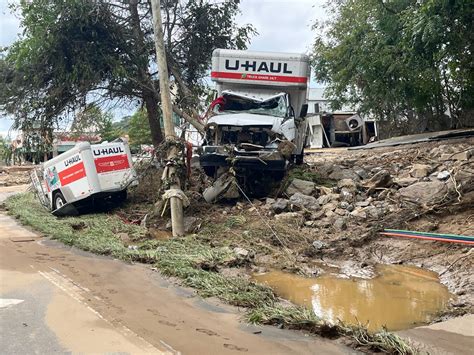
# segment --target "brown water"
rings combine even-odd
[[[436,313],[444,309],[450,296],[446,287],[440,284],[436,273],[410,266],[392,265],[381,265],[376,268],[379,275],[374,279],[343,278],[329,274],[314,278],[307,278],[279,271],[274,271],[267,273],[254,275],[253,279],[260,283],[267,284],[280,296],[291,301],[296,304],[306,306],[313,309],[316,315],[334,324],[339,320],[349,324],[367,323],[369,330],[378,330],[385,326],[390,330],[398,330],[410,328],[420,324],[429,322]]]

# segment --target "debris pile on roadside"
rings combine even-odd
[[[0,187],[5,186],[10,186],[21,185],[30,183],[28,172],[35,167],[33,166],[28,165],[24,166],[0,166]]]
[[[223,200],[218,203],[207,203],[202,195],[210,181],[198,168],[193,169],[186,194],[191,203],[185,211],[186,233],[217,252],[233,256],[196,265],[204,270],[211,270],[222,274],[247,278],[253,273],[276,269],[308,276],[317,276],[331,271],[350,277],[374,277],[376,264],[408,264],[430,269],[440,274],[441,281],[457,296],[452,302],[449,314],[469,312],[472,307],[470,296],[474,292],[471,272],[473,259],[465,256],[469,248],[459,244],[399,239],[379,235],[385,229],[404,229],[416,231],[474,235],[474,173],[473,138],[447,142],[432,142],[400,147],[381,148],[373,150],[337,150],[306,156],[306,165],[293,168],[278,190],[268,197],[256,199]],[[155,177],[161,175],[154,170],[146,183],[143,177],[139,186],[141,190],[132,191],[129,205],[116,212],[124,221],[148,227],[147,238],[159,240],[170,238],[170,224],[166,204],[160,201],[159,194],[152,196],[150,192],[160,190]]]

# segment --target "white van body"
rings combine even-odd
[[[100,198],[115,195],[120,193],[125,194],[128,186],[136,182],[136,173],[133,167],[131,154],[127,142],[114,142],[92,145],[87,142],[81,142],[70,150],[44,163],[42,167],[43,173],[44,195],[45,193],[48,206],[53,212],[64,206],[81,202],[93,198]]]

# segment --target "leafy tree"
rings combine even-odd
[[[96,104],[89,104],[76,115],[71,126],[71,131],[73,135],[78,136],[82,135],[84,133],[93,133],[99,135],[102,141],[111,141],[119,137],[124,133],[121,130],[114,127],[112,114],[109,112],[103,112]]]
[[[136,148],[143,144],[147,145],[152,144],[150,129],[147,118],[147,112],[143,109],[138,110],[130,117],[128,133],[130,141],[130,145],[135,148]]]
[[[158,120],[160,95],[154,48],[150,3],[145,0],[34,0],[30,1],[22,0],[18,8],[24,33],[21,39],[13,44],[0,61],[0,110],[14,115],[19,127],[33,121],[40,121],[51,126],[70,112],[95,98],[100,100],[115,99],[140,102],[146,109],[153,144],[159,144],[163,138]],[[162,0],[162,8],[170,71],[176,91],[174,111],[199,128],[203,125],[197,120],[196,99],[201,92],[202,80],[209,66],[212,50],[219,47],[243,49],[254,31],[251,26],[238,27],[235,23],[239,0],[228,0],[219,2],[199,0]]]
[[[3,137],[0,134],[0,161],[3,162],[7,163],[10,160],[11,156],[11,146],[7,139]]]
[[[335,108],[348,104],[358,107],[362,113],[368,113],[383,121],[389,121],[395,126],[408,126],[411,131],[422,131],[428,128],[436,129],[474,124],[472,117],[474,106],[474,68],[472,58],[474,38],[471,27],[474,19],[474,2],[467,0],[341,0],[330,5],[331,19],[314,27],[318,32],[313,51],[313,64],[317,79],[328,84],[329,97],[333,99]]]

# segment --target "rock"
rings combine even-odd
[[[349,179],[357,181],[361,179],[360,178],[355,172],[350,169],[337,165],[335,165],[330,175],[329,176],[330,179],[336,180]]]
[[[441,153],[440,160],[444,161],[453,160],[455,160],[451,157],[454,155],[450,154],[444,153],[442,155]]]
[[[330,219],[334,217],[335,216],[337,215],[331,210],[327,210],[326,212],[325,210],[325,216]]]
[[[338,218],[334,223],[334,227],[337,229],[343,230],[346,229],[347,225],[345,219],[343,218]]]
[[[335,201],[339,199],[339,196],[340,195],[331,193],[332,194],[324,195],[320,196],[317,200],[317,203],[321,206],[322,206],[331,202],[331,201]]]
[[[364,200],[366,201],[356,202],[356,206],[359,207],[366,207],[370,205],[370,201],[368,200]]]
[[[394,181],[395,184],[401,187],[405,187],[413,184],[419,181],[417,180],[419,179],[410,177],[406,177],[404,178],[395,178]]]
[[[419,182],[411,185],[407,187],[401,188],[399,191],[400,196],[405,200],[421,204],[425,204],[429,205],[439,203],[447,193],[448,189],[445,183],[440,181],[435,181],[423,182]]]
[[[450,173],[450,172],[445,170],[440,172],[436,175],[436,177],[437,179],[443,181],[449,178],[451,174]]]
[[[271,206],[276,200],[272,198],[267,197],[266,200],[265,204]]]
[[[243,248],[237,247],[236,246],[233,250],[233,253],[239,258],[240,258],[244,259],[248,257],[250,253],[249,251]]]
[[[325,212],[321,210],[319,211],[313,212],[311,215],[311,219],[315,220],[319,220],[320,219],[324,216],[325,216]]]
[[[296,212],[285,212],[287,213],[282,213],[274,216],[275,220],[280,222],[292,224],[295,224],[299,226],[303,225],[304,221],[304,217],[300,214]]]
[[[429,165],[423,164],[414,164],[409,172],[411,176],[418,178],[422,178],[427,176],[431,173],[432,169],[433,168]]]
[[[287,199],[279,198],[276,201],[271,204],[271,208],[276,214],[281,213],[288,209],[289,202]]]
[[[316,198],[315,197],[306,195],[299,192],[297,192],[291,196],[289,200],[289,203],[296,206],[301,208],[312,209],[318,209],[319,205]]]
[[[291,196],[292,195],[299,192],[305,195],[310,195],[313,191],[315,187],[315,185],[313,182],[299,179],[296,178],[292,180],[286,191],[287,194]]]
[[[200,225],[199,220],[197,217],[189,216],[186,217],[185,216],[183,221],[184,225],[185,233],[191,233],[195,232],[199,229]]]
[[[367,219],[367,215],[365,211],[362,210],[362,208],[356,208],[355,210],[350,213],[350,217],[351,216],[355,218],[364,220]]]
[[[356,190],[357,188],[357,187],[354,181],[350,179],[343,179],[339,181],[337,186],[340,188],[346,188],[349,190]]]
[[[383,216],[384,213],[383,213],[382,209],[372,206],[371,206],[364,208],[363,212],[364,211],[367,215],[368,217],[373,219],[377,219]]]
[[[320,250],[321,250],[326,247],[326,243],[325,243],[321,241],[315,240],[312,244],[315,249],[319,251]]]
[[[474,149],[469,149],[471,150],[468,150],[454,154],[451,158],[452,160],[463,161],[469,160],[474,154]]]
[[[339,207],[342,209],[346,209],[351,205],[347,202],[345,201],[341,201],[343,202],[340,202]]]
[[[331,202],[329,203],[328,203],[322,206],[322,210],[325,211],[333,211],[337,208],[337,204],[335,202]]]
[[[367,184],[367,187],[369,187],[368,193],[370,194],[374,192],[378,188],[385,188],[390,186],[394,183],[393,182],[391,175],[388,170],[380,170],[374,175],[370,179]]]
[[[334,211],[334,213],[340,216],[342,216],[346,215],[346,210],[340,208],[336,208]]]
[[[320,195],[327,195],[332,193],[333,192],[332,189],[324,186],[318,186],[317,188],[319,191]]]
[[[128,233],[122,232],[117,234],[117,237],[121,239],[121,241],[125,244],[129,244],[131,242],[130,235],[129,237]]]
[[[354,198],[354,197],[353,193],[346,188],[343,188],[341,191],[340,196],[343,201],[347,201],[352,202]]]
[[[354,170],[357,175],[362,179],[364,179],[362,180],[368,179],[369,175],[368,175],[367,171],[361,168],[355,168]]]

